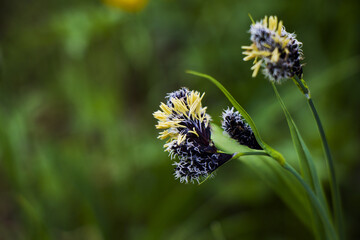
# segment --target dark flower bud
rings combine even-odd
[[[250,148],[255,149],[262,149],[256,140],[256,139],[252,130],[249,125],[245,122],[240,113],[232,108],[225,109],[222,115],[222,127],[224,131],[225,132],[232,138],[236,140],[239,144],[244,145]]]

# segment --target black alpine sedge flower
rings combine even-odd
[[[300,62],[303,58],[301,49],[302,43],[297,40],[295,34],[288,33],[283,25],[282,21],[278,21],[277,16],[270,16],[269,19],[266,15],[263,20],[252,24],[250,30],[252,45],[241,47],[246,50],[242,53],[247,56],[243,59],[247,61],[255,58],[252,68],[253,72],[252,77],[256,76],[261,66],[263,66],[263,74],[272,81],[279,83],[283,80],[297,76],[301,79],[303,71],[302,66]]]
[[[170,93],[166,96],[167,102],[160,104],[160,110],[153,113],[154,117],[158,120],[157,129],[165,129],[158,135],[160,140],[168,139],[164,147],[173,160],[177,155],[179,162],[174,161],[175,171],[174,175],[176,179],[180,179],[180,182],[200,182],[200,180],[206,178],[220,166],[232,158],[231,154],[220,153],[211,140],[210,117],[206,112],[206,107],[202,107],[201,101],[204,95],[196,91],[190,91],[186,88],[182,88],[174,92]]]
[[[224,131],[225,132],[232,138],[236,140],[239,144],[244,145],[250,148],[259,150],[262,149],[258,143],[251,128],[244,120],[242,116],[238,111],[234,111],[234,108],[229,108],[225,110],[224,111],[222,115],[222,127]]]

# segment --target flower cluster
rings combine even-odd
[[[236,140],[239,144],[244,145],[250,148],[255,149],[262,149],[258,143],[250,126],[246,123],[242,117],[242,116],[238,111],[234,111],[234,108],[229,108],[225,110],[224,111],[222,115],[222,127],[224,131],[225,132],[232,138]]]
[[[243,59],[246,61],[254,59],[254,64],[251,69],[253,70],[253,77],[255,77],[262,65],[264,68],[262,73],[272,81],[279,83],[283,80],[294,77],[295,75],[301,78],[303,73],[302,66],[300,62],[303,59],[301,47],[302,43],[297,40],[295,34],[288,33],[283,25],[282,21],[278,21],[277,17],[270,16],[268,19],[266,15],[264,19],[251,25],[250,31],[252,44],[249,46],[243,46],[244,51],[243,54],[247,56]]]
[[[158,120],[157,129],[163,129],[158,138],[163,139],[169,139],[164,146],[166,152],[168,152],[173,160],[177,155],[179,162],[174,161],[175,169],[175,178],[180,180],[180,182],[198,182],[203,178],[208,176],[220,166],[232,158],[231,154],[220,153],[211,140],[210,117],[206,112],[206,107],[202,107],[201,101],[204,95],[196,91],[190,91],[186,88],[182,88],[174,92],[168,94],[166,98],[168,102],[160,104],[160,110],[155,112],[153,115]]]

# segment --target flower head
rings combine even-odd
[[[158,120],[157,129],[163,129],[158,138],[162,140],[168,139],[164,147],[173,160],[177,156],[180,162],[174,162],[175,168],[175,178],[183,182],[192,182],[197,181],[208,176],[220,166],[230,159],[233,155],[218,152],[211,139],[210,117],[206,112],[206,107],[202,107],[201,101],[204,95],[196,91],[190,91],[186,88],[182,88],[174,92],[168,94],[166,98],[168,102],[160,104],[160,110],[153,113],[154,117]]]
[[[237,111],[234,112],[234,108],[229,108],[225,110],[224,111],[222,115],[222,127],[224,131],[225,132],[232,138],[234,139],[241,144],[253,149],[262,149],[258,143],[251,128],[244,120],[241,114]]]
[[[282,21],[278,21],[277,16],[270,16],[269,19],[266,15],[263,20],[252,24],[250,30],[252,44],[249,46],[245,46],[241,47],[246,50],[242,53],[247,56],[243,59],[246,61],[254,59],[254,64],[251,69],[253,70],[253,77],[255,77],[262,65],[263,67],[263,74],[273,81],[280,83],[282,80],[294,77],[295,75],[301,78],[303,73],[302,66],[300,62],[303,58],[301,48],[302,43],[297,40],[295,34],[288,33],[283,25]]]

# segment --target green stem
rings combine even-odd
[[[316,121],[317,125],[321,138],[325,154],[327,161],[327,165],[330,177],[330,183],[331,193],[333,201],[332,200],[333,207],[335,214],[335,222],[339,233],[340,239],[344,239],[344,231],[342,211],[340,194],[335,172],[334,164],[328,143],[325,134],[320,118],[317,112],[314,104],[310,96],[307,100],[313,115]]]
[[[326,158],[327,166],[330,177],[330,184],[332,199],[332,203],[335,214],[334,215],[336,226],[339,233],[340,239],[345,239],[345,234],[343,220],[341,202],[339,187],[336,178],[335,170],[333,161],[331,153],[320,118],[310,95],[310,91],[306,83],[303,79],[299,79],[296,75],[293,79],[294,83],[298,86],[299,90],[304,94],[307,99],[310,108],[314,117],[321,137],[322,143]]]
[[[311,189],[293,167],[287,163],[286,162],[284,166],[283,164],[284,169],[288,170],[291,174],[295,176],[295,177],[300,183],[303,186],[307,193],[310,200],[314,206],[314,207],[317,211],[324,225],[328,239],[337,239],[337,236],[332,224],[329,219],[330,219],[324,207],[320,202]]]
[[[259,151],[257,152],[245,152],[235,153],[233,157],[231,158],[233,159],[240,158],[238,157],[244,156],[257,155],[270,156],[267,152],[263,151]]]

